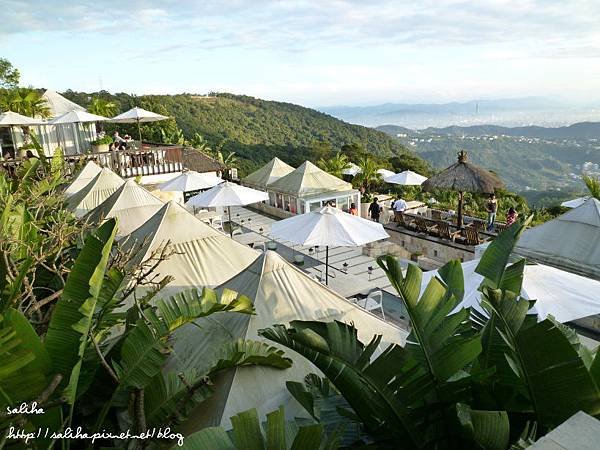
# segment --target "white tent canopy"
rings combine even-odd
[[[589,198],[589,196],[583,196],[585,197],[580,197],[570,200],[561,203],[561,206],[569,208],[576,208],[580,206],[586,202]]]
[[[135,256],[131,262],[134,267],[150,257],[153,251],[164,247],[175,252],[167,260],[160,263],[156,271],[162,277],[169,275],[175,278],[161,291],[161,295],[172,295],[182,290],[217,285],[236,274],[251,263],[258,256],[256,251],[231,239],[227,236],[199,220],[175,202],[171,201],[164,205],[142,225],[128,236],[120,241],[125,249],[135,248]]]
[[[105,117],[93,114],[83,111],[75,109],[65,113],[60,116],[55,118],[48,123],[54,125],[59,124],[82,123],[98,122],[111,120]]]
[[[381,175],[384,179],[391,176],[395,175],[395,172],[392,171],[387,169],[381,169],[377,170],[377,173]]]
[[[164,203],[144,188],[139,185],[133,179],[129,179],[102,203],[87,215],[87,219],[92,223],[98,224],[107,219],[112,218],[117,218],[117,231],[116,235],[117,239],[129,234],[144,223],[159,210]]]
[[[524,271],[524,277],[521,294],[527,299],[536,299],[535,309],[541,320],[550,315],[554,316],[561,323],[567,322],[600,313],[600,282],[564,271],[556,268],[539,264],[540,265],[526,265]],[[458,307],[473,307],[482,312],[483,310],[480,304],[481,293],[477,290],[484,277],[474,272],[480,260],[478,259],[462,263],[464,277],[465,293],[463,301]],[[423,273],[422,293],[431,278],[438,275],[437,270]]]
[[[517,244],[515,252],[530,259],[545,264],[593,278],[600,279],[600,226],[600,201],[591,197],[583,204],[552,220],[530,229],[524,232]]]
[[[108,168],[103,168],[86,186],[71,196],[67,200],[67,208],[72,211],[76,217],[82,217],[102,203],[120,187],[124,184],[124,180]]]
[[[186,192],[207,189],[211,188],[223,182],[223,179],[209,173],[199,173],[195,171],[185,171],[171,180],[159,186],[159,189],[163,191],[171,191]]]
[[[11,111],[7,111],[0,114],[0,126],[20,126],[39,125],[43,123],[42,121],[26,116]]]
[[[362,171],[359,166],[353,163],[350,163],[348,167],[342,171],[343,176],[344,175],[355,176]]]
[[[269,190],[285,193],[298,197],[329,192],[339,192],[352,190],[352,185],[324,171],[307,160],[302,165],[287,175],[278,179],[269,186]]]
[[[349,246],[354,247],[363,245],[367,243],[388,238],[389,236],[381,224],[358,217],[342,211],[334,207],[327,206],[320,210],[298,215],[273,223],[271,227],[271,236],[298,244],[309,246],[326,246],[326,284],[328,280],[328,268],[329,246]]]
[[[67,99],[53,90],[46,90],[42,97],[46,102],[50,110],[51,117],[57,117],[74,110],[85,111],[85,108]]]
[[[242,179],[243,184],[262,189],[264,189],[278,179],[294,171],[294,168],[284,162],[275,156],[272,160],[256,171]]]
[[[362,341],[367,343],[376,333],[384,336],[376,355],[391,343],[404,344],[407,333],[369,313],[312,279],[274,252],[268,251],[259,256],[250,266],[234,277],[224,282],[218,289],[229,288],[254,300],[256,315],[233,313],[220,314],[196,321],[197,326],[187,325],[176,333],[174,341],[174,353],[170,362],[180,370],[196,368],[212,360],[221,343],[240,338],[265,341],[258,334],[258,330],[277,324],[288,324],[293,320],[341,321],[354,324]],[[207,426],[220,425],[230,427],[229,417],[239,412],[256,407],[260,417],[284,404],[287,417],[292,418],[306,413],[284,387],[287,380],[301,381],[309,373],[320,373],[318,369],[302,357],[285,348],[286,356],[293,359],[293,367],[283,370],[261,367],[248,367],[230,371],[217,379],[215,394],[192,413],[185,427],[187,432]],[[277,345],[268,340],[269,345]]]
[[[385,182],[393,184],[406,185],[421,185],[427,178],[417,173],[407,170],[384,178]]]
[[[87,163],[75,178],[67,188],[65,189],[64,194],[67,198],[78,192],[82,189],[89,184],[89,182],[101,172],[102,168],[92,161],[90,159]]]

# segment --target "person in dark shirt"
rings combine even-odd
[[[494,227],[494,222],[495,222],[498,205],[496,198],[494,194],[490,194],[489,198],[485,205],[485,208],[488,213],[487,224],[487,231],[492,231]]]
[[[379,198],[375,197],[369,207],[369,214],[372,220],[376,222],[379,222],[380,216],[382,209],[380,205],[378,203],[378,199]]]

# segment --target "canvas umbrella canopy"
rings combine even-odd
[[[343,175],[356,176],[358,173],[362,172],[361,168],[357,165],[353,163],[350,163],[348,167],[341,171]]]
[[[111,122],[116,123],[137,123],[139,138],[141,143],[142,137],[140,123],[144,123],[160,121],[169,119],[169,117],[158,114],[138,107],[135,107],[111,119]]]
[[[457,191],[459,195],[458,208],[457,226],[462,229],[462,209],[464,192],[483,193],[494,193],[496,188],[504,188],[504,183],[494,174],[467,161],[467,153],[461,150],[458,154],[458,162],[423,182],[422,187],[424,191],[433,191],[439,189],[447,189]]]
[[[64,194],[66,198],[70,197],[75,194],[88,185],[90,181],[96,177],[102,170],[102,168],[92,161],[90,159],[77,175],[68,187],[65,189]]]
[[[562,323],[567,322],[600,313],[600,281],[591,279],[542,264],[525,265],[521,295],[527,298],[536,300],[534,310],[542,321],[550,314]],[[481,293],[478,289],[484,277],[474,271],[479,263],[479,258],[462,264],[465,292],[462,302],[455,309],[470,307],[477,309],[481,314],[485,312],[481,306]],[[424,272],[421,288],[421,292],[425,289],[431,278],[438,275],[437,271]]]
[[[393,184],[406,185],[421,185],[427,178],[419,174],[409,170],[407,170],[384,178],[385,182]]]
[[[367,220],[344,212],[334,207],[327,206],[318,211],[314,211],[299,215],[273,223],[270,236],[307,246],[326,246],[326,285],[328,282],[328,274],[329,246],[356,247],[372,242],[390,237],[385,231],[382,224]]]
[[[381,175],[384,179],[391,176],[395,175],[395,172],[392,171],[387,169],[381,169],[377,170],[377,173]]]
[[[190,198],[186,204],[195,207],[227,207],[229,220],[231,223],[231,215],[230,206],[243,206],[268,200],[269,198],[267,193],[226,181]],[[230,236],[233,237],[233,230],[230,225]]]
[[[207,173],[199,173],[195,171],[188,170],[183,172],[173,179],[160,185],[159,189],[163,191],[171,191],[186,192],[207,189],[211,188],[223,182],[224,180],[217,176]]]

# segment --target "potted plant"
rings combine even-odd
[[[419,261],[419,257],[422,256],[422,253],[418,251],[411,253],[411,258],[410,256],[411,261],[418,263]]]
[[[112,138],[109,136],[105,136],[103,137],[91,142],[92,150],[95,153],[108,152],[109,150],[109,146],[112,142]]]

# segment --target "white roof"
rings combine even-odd
[[[591,197],[583,204],[554,219],[530,229],[524,232],[517,244],[515,252],[530,259],[569,271],[600,279],[600,201]]]
[[[109,119],[105,117],[89,113],[89,112],[78,110],[71,110],[51,120],[49,123],[54,125],[55,124],[82,123],[95,122],[108,121]]]
[[[191,170],[189,171],[185,171],[176,177],[163,184],[159,188],[163,191],[176,191],[185,192],[211,188],[225,181],[221,178],[209,173],[199,173]]]
[[[521,295],[530,299],[536,299],[535,309],[541,320],[552,314],[559,322],[563,323],[600,313],[600,282],[552,267],[539,264],[535,265],[525,265],[524,276]],[[463,301],[458,307],[474,307],[481,312],[479,287],[484,277],[474,272],[480,260],[478,259],[462,263],[465,291]],[[438,275],[436,270],[423,273],[422,292],[431,278]]]
[[[70,111],[77,110],[81,111],[85,111],[85,108],[67,99],[53,90],[46,90],[42,97],[46,102],[50,110],[51,117],[56,117],[64,114]]]
[[[384,177],[384,181],[388,183],[403,185],[421,185],[427,178],[417,173],[407,170],[390,176]]]
[[[116,237],[120,238],[130,233],[139,227],[158,211],[164,203],[144,188],[139,185],[133,179],[129,179],[102,203],[87,215],[87,219],[92,223],[99,223],[105,220],[113,217],[117,219],[117,230]]]
[[[226,181],[213,187],[190,198],[186,204],[189,206],[202,207],[214,207],[237,206],[242,206],[265,201],[269,198],[267,193]]]
[[[0,126],[37,125],[45,122],[26,116],[11,111],[7,111],[0,114]]]
[[[87,185],[71,196],[67,200],[67,208],[72,211],[76,217],[82,217],[105,201],[108,197],[124,184],[124,180],[108,168],[103,168]]]
[[[328,206],[318,211],[314,211],[292,217],[279,221],[274,222],[271,227],[271,235],[281,240],[293,242],[302,245],[311,246],[315,245],[324,246],[360,246],[367,243],[388,238],[389,236],[385,231],[382,224],[361,218],[342,211],[334,207]]]
[[[354,163],[350,163],[348,167],[342,171],[342,174],[347,175],[354,176],[362,171],[360,167]]]
[[[102,168],[92,161],[90,159],[87,163],[67,188],[65,189],[64,194],[67,198],[71,196],[83,188],[97,175],[101,172]]]
[[[120,123],[151,122],[165,120],[170,118],[138,107],[135,107],[111,119],[111,122]]]
[[[167,275],[173,276],[174,280],[161,291],[161,295],[172,295],[177,292],[195,287],[214,286],[233,276],[246,267],[256,258],[257,252],[246,245],[241,244],[199,220],[177,203],[170,201],[164,205],[142,225],[121,241],[125,249],[135,248],[136,255],[130,264],[137,265],[148,258],[153,251],[167,245],[175,253],[156,268],[161,278]]]
[[[270,327],[275,324],[288,324],[293,320],[341,321],[354,324],[362,341],[369,342],[375,334],[383,335],[378,353],[392,343],[403,344],[407,336],[406,332],[355,305],[320,283],[312,279],[274,252],[268,251],[259,256],[250,266],[234,277],[224,282],[218,289],[229,288],[254,300],[256,315],[247,315],[236,313],[224,313],[195,321],[198,326],[188,325],[177,331],[172,362],[180,370],[202,366],[212,360],[221,343],[229,342],[232,337],[264,341],[258,334],[259,329]],[[260,417],[284,404],[287,417],[306,414],[287,391],[285,384],[288,380],[301,381],[309,373],[320,373],[316,367],[289,349],[285,349],[285,355],[293,360],[293,367],[283,370],[261,367],[249,367],[231,371],[220,378],[210,402],[197,410],[197,415],[192,415],[187,426],[197,429],[206,426],[217,425],[230,426],[229,417],[239,412],[256,407]],[[271,345],[278,346],[271,341],[266,341]]]
[[[242,179],[242,183],[252,186],[263,189],[278,179],[292,172],[295,169],[278,158],[275,157],[261,168]]]
[[[298,197],[314,195],[323,193],[349,191],[353,189],[351,184],[340,179],[324,171],[307,160],[302,165],[289,174],[278,179],[269,186],[269,192],[271,190],[288,194]]]

